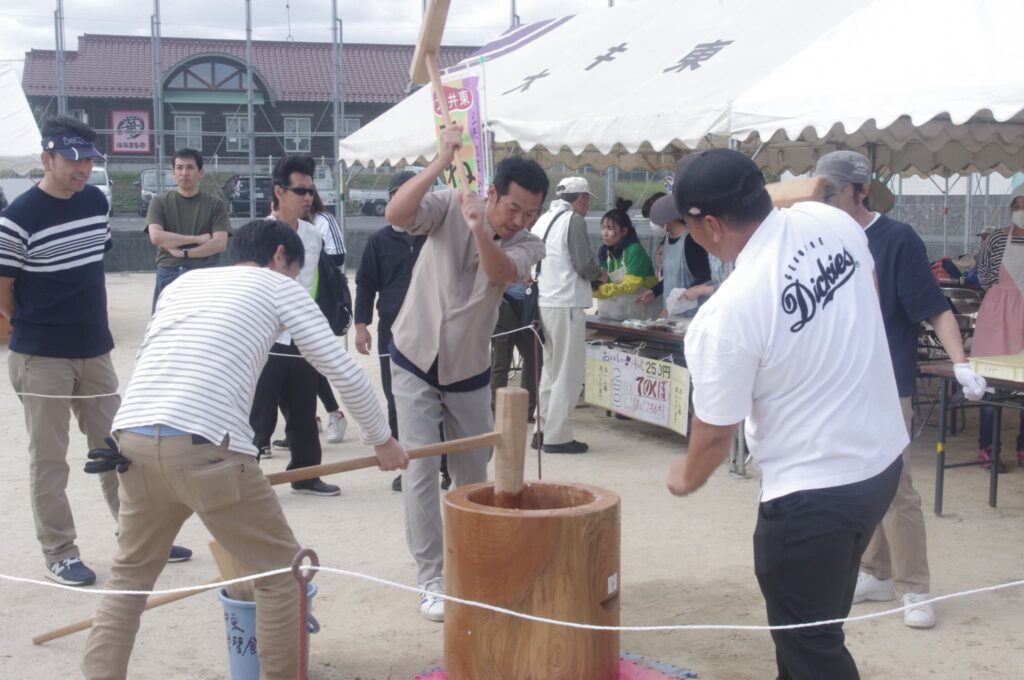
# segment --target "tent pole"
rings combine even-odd
[[[949,182],[948,175],[945,178],[945,188],[943,192],[943,218],[942,222],[943,230],[943,241],[942,256],[947,257],[947,234],[948,212]]]
[[[65,70],[65,54],[64,23],[63,0],[57,0],[57,8],[54,14],[55,31],[56,63],[57,95],[58,115],[68,115]]]
[[[967,184],[965,196],[964,219],[963,248],[963,253],[967,253],[969,248],[969,236],[972,231],[973,223],[973,214],[974,173],[972,172],[967,174]]]
[[[245,4],[246,24],[246,34],[247,114],[249,158],[249,211],[250,219],[256,219],[255,157],[254,116],[253,71],[252,22],[252,13],[251,0],[246,0]],[[273,172],[272,166],[269,173]]]

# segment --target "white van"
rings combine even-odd
[[[105,166],[94,166],[88,179],[87,182],[99,188],[106,198],[108,203],[108,216],[112,210],[112,184]]]

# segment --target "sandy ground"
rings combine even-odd
[[[544,479],[590,482],[622,495],[622,621],[624,625],[709,624],[765,624],[764,606],[753,573],[751,540],[758,487],[756,471],[744,479],[720,469],[696,496],[676,500],[663,487],[671,461],[685,451],[686,439],[654,427],[608,418],[594,407],[577,409],[578,437],[592,445],[586,456],[544,456]],[[1018,588],[952,600],[937,605],[938,627],[923,632],[906,628],[900,615],[847,625],[848,644],[865,678],[1014,678],[1021,674],[1020,627],[1024,619],[1024,589]],[[913,473],[925,502],[934,592],[943,594],[1012,581],[1024,577],[1024,472],[1014,465],[1000,480],[998,509],[987,506],[988,477],[976,468],[949,471],[946,478],[945,517],[932,514],[935,428],[927,428],[913,447]],[[324,628],[313,640],[311,677],[325,679],[409,678],[443,659],[443,626],[420,618],[416,595],[322,573],[314,608]],[[344,487],[341,498],[300,497],[280,490],[282,504],[301,543],[317,550],[323,565],[356,570],[404,583],[414,582],[414,564],[405,547],[401,497],[390,490],[391,475],[368,469],[331,479]],[[96,595],[0,581],[0,678],[75,677],[85,638],[83,632],[36,648],[30,636],[93,615]],[[146,614],[134,649],[131,678],[228,678],[222,609],[214,594],[208,592]],[[705,679],[774,678],[773,648],[767,632],[696,632],[623,634],[622,649],[695,670]],[[0,435],[8,444],[0,497],[0,574],[42,579],[42,566],[27,498],[27,442],[21,408],[6,379],[0,392]],[[72,474],[69,489],[83,556],[105,581],[115,549],[114,529],[95,480],[80,471],[86,450],[84,438],[75,430],[71,442]],[[147,319],[153,279],[151,273],[109,276],[110,320],[117,345],[114,356],[122,387],[127,383]],[[157,585],[166,588],[197,584],[216,575],[205,528],[194,517],[185,524],[179,541],[197,551],[193,561],[168,566]],[[325,446],[325,462],[366,454],[352,430],[344,443]],[[971,434],[950,441],[951,457],[967,461],[975,449]],[[268,471],[283,469],[287,457],[279,455],[264,464]],[[854,614],[884,610],[886,603],[855,606]],[[527,477],[537,478],[536,454],[528,453]],[[376,362],[359,357],[377,382]]]

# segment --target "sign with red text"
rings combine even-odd
[[[443,82],[444,95],[453,124],[463,128],[463,145],[459,155],[464,165],[471,190],[482,195],[486,194],[488,173],[479,90],[479,76],[465,76],[457,80]],[[442,178],[449,187],[456,187],[458,175],[454,163],[443,171]],[[435,95],[433,101],[436,131],[439,139],[443,124],[440,105]]]
[[[151,129],[150,122],[150,112],[146,110],[113,110],[111,128],[115,131],[113,135],[112,153],[128,153],[147,154],[151,153],[150,138]]]
[[[687,369],[668,361],[657,360],[599,345],[587,346],[587,356],[584,398],[587,402],[632,418],[664,427],[684,435],[688,435],[689,377]]]

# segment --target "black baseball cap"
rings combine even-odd
[[[678,163],[673,186],[673,196],[676,207],[683,216],[724,215],[738,212],[767,197],[763,175],[755,163],[742,152],[720,148],[701,151],[687,156]]]
[[[405,183],[414,177],[417,173],[410,170],[406,170],[394,174],[391,178],[388,185],[388,193],[389,195],[393,194]]]

